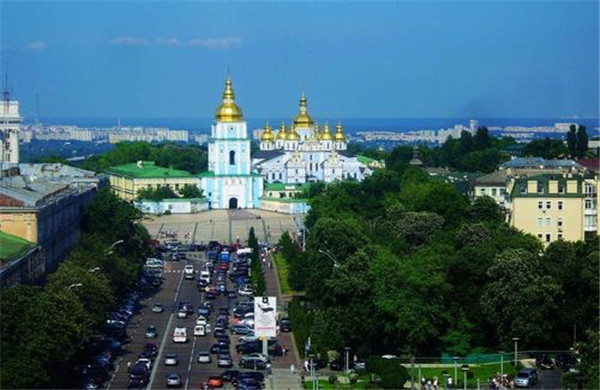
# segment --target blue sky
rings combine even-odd
[[[598,116],[599,96],[598,2],[594,1],[423,1],[360,2],[356,1],[294,2],[107,1],[103,2],[13,1],[0,1],[0,60],[3,72],[9,67],[9,86],[26,116],[33,115],[37,93],[42,117],[211,117],[220,99],[226,73],[229,66],[238,100],[247,117],[290,117],[295,114],[301,88],[307,92],[310,113],[319,118],[402,117],[527,117]]]

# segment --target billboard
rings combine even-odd
[[[276,337],[277,324],[276,317],[276,297],[254,297],[254,313],[255,317],[254,326],[255,335],[258,337]]]

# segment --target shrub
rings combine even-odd
[[[379,385],[385,389],[401,389],[409,378],[408,372],[405,367],[401,365],[399,361],[394,359],[386,359],[374,356],[371,356],[366,361],[366,370],[370,373],[375,374],[381,378]]]
[[[335,375],[331,375],[330,377],[329,375],[328,382],[331,384],[335,384],[337,381],[337,376]]]

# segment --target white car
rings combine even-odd
[[[254,293],[252,286],[248,285],[242,285],[238,290],[238,294],[242,296],[252,296]]]
[[[207,323],[207,319],[205,317],[201,316],[199,316],[196,320],[196,325],[206,325]]]
[[[167,366],[173,366],[178,364],[178,358],[177,354],[171,353],[165,355],[165,359],[164,364]]]
[[[206,334],[206,329],[205,325],[196,325],[194,328],[194,336],[205,336]]]
[[[178,343],[183,343],[187,342],[187,329],[184,327],[176,327],[174,330],[173,338],[173,342]]]
[[[200,352],[198,355],[198,362],[201,363],[211,363],[212,359],[211,358],[210,352]]]
[[[179,311],[178,309],[177,316],[179,318],[187,318],[188,314],[186,309],[180,309]]]
[[[186,279],[194,279],[194,266],[192,265],[186,265],[184,269],[184,274]]]

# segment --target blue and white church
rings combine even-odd
[[[201,174],[200,185],[209,201],[209,209],[231,209],[258,208],[263,191],[263,176],[252,170],[250,138],[248,137],[247,124],[243,118],[242,110],[235,102],[235,96],[229,75],[226,80],[222,103],[216,110],[214,122],[211,129],[211,137],[208,148],[208,172]]]

